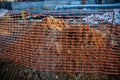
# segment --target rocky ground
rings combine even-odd
[[[34,70],[30,68],[24,67],[26,66],[22,66],[18,64],[17,64],[10,60],[9,59],[1,58],[0,61],[0,80],[120,80],[120,75],[109,75],[97,73],[68,73],[70,74],[66,73],[68,74],[64,73],[62,73],[58,72],[54,74],[56,75],[51,75],[51,76],[46,72],[45,74],[45,71],[43,76],[40,71]]]

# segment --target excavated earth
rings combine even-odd
[[[116,36],[119,35],[119,31],[120,29],[115,28],[114,30],[119,30],[115,32],[113,32],[115,38],[113,38],[110,34],[109,29],[106,34],[105,29],[105,27],[101,28],[103,31],[98,30],[98,29],[86,26],[75,24],[77,25],[70,25],[64,22],[64,20],[51,17],[47,17],[42,19],[42,23],[40,22],[35,22],[34,26],[33,24],[32,26],[34,27],[29,27],[28,24],[23,26],[18,23],[19,24],[13,23],[15,24],[2,24],[0,28],[0,46],[1,44],[0,50],[0,54],[4,54],[0,60],[0,79],[3,80],[118,80],[120,79],[119,75],[110,75],[97,72],[97,73],[74,72],[70,72],[75,69],[73,68],[76,67],[80,70],[89,69],[87,68],[88,66],[86,65],[91,65],[89,66],[91,69],[98,70],[102,67],[104,72],[105,65],[100,66],[99,61],[103,64],[104,64],[106,59],[110,64],[113,59],[120,67],[119,62],[115,61],[120,58],[118,56],[116,60],[116,55],[114,56],[106,53],[110,53],[107,47],[108,46],[106,42],[108,42],[107,40],[112,37],[112,40],[114,40],[114,43],[112,43],[112,46],[117,46],[115,47],[119,50],[120,46],[119,45],[120,36]],[[53,69],[54,70],[58,70],[58,72],[43,72],[47,69],[46,68],[49,70]],[[116,53],[120,56],[116,51],[114,47],[113,47],[112,51]],[[93,63],[93,61],[98,61],[98,63]],[[81,64],[86,66],[82,67]],[[46,67],[46,64],[48,64],[48,67]],[[43,66],[40,69],[39,66]],[[71,66],[73,65],[78,65],[76,66]],[[119,72],[120,74],[120,70],[118,68]],[[61,72],[63,71],[61,70],[65,71],[67,72]],[[99,53],[102,51],[102,54]],[[86,56],[88,56],[88,60],[87,58]],[[93,57],[97,56],[97,58]],[[99,58],[103,58],[102,60]],[[114,66],[114,64],[111,65]],[[47,57],[47,62],[46,60]],[[85,69],[80,69],[83,68]]]

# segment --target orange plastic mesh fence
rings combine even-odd
[[[36,70],[44,71],[49,72],[47,71],[60,72],[84,72],[88,73],[95,72],[99,72],[109,74],[120,74],[120,25],[116,24],[110,25],[109,23],[109,19],[105,22],[103,22],[102,18],[100,20],[98,25],[94,24],[90,25],[88,21],[93,21],[91,22],[95,23],[96,19],[97,14],[94,13],[90,15],[86,12],[84,17],[79,11],[79,16],[76,16],[73,12],[72,17],[68,15],[64,16],[56,16],[55,14],[51,16],[45,16],[43,14],[31,15],[32,17],[36,17],[37,15],[42,16],[44,16],[42,19],[36,19],[38,20],[33,19],[29,20],[25,18],[23,19],[22,20],[21,14],[17,15],[8,15],[6,14],[0,21],[0,53],[1,57],[9,58],[10,59],[19,64],[32,68]],[[82,23],[83,17],[86,21],[86,23]],[[88,18],[92,15],[95,18],[93,19]],[[108,16],[110,15],[110,12],[107,12]],[[99,16],[103,17],[102,16],[102,12]]]

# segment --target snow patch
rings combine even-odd
[[[5,9],[0,9],[0,18],[1,18],[9,11]]]
[[[114,9],[113,12],[106,12],[103,14],[102,15],[98,14],[92,14],[88,16],[83,18],[83,22],[84,21],[89,24],[101,24],[101,22],[104,23],[117,24],[119,24],[120,26],[120,9]]]

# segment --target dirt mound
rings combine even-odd
[[[106,44],[100,33],[95,31],[87,26],[73,26],[73,27],[65,29],[63,29],[61,43],[61,48],[59,56],[60,56],[58,60],[60,61],[58,68],[60,68],[60,70],[65,71],[71,72],[74,71],[82,72],[83,71],[88,72],[97,71],[95,72],[107,71],[107,72],[111,71],[112,68],[112,72],[116,72],[117,68],[118,68],[117,63],[118,65],[118,57],[117,59],[116,55],[111,55],[113,54],[107,46],[106,48]],[[115,65],[116,67],[114,67]],[[109,67],[110,69],[108,69]],[[108,65],[110,66],[107,66]]]
[[[0,35],[8,35],[9,33],[7,30],[1,29],[0,30]]]
[[[45,27],[52,29],[56,29],[61,31],[63,28],[68,27],[68,24],[64,22],[64,20],[63,19],[59,19],[50,17],[45,17],[47,18],[43,18],[43,24],[41,24]]]
[[[27,26],[22,29],[24,30],[17,30],[24,33],[22,35],[21,33],[16,43],[10,43],[10,44],[3,47],[1,49],[6,57],[10,58],[11,60],[23,65],[31,68],[36,69],[43,71],[47,71],[46,70],[62,72],[63,71],[68,72],[69,77],[70,76],[69,72],[86,72],[84,73],[91,72],[106,72],[107,73],[112,71],[113,73],[118,70],[117,64],[118,60],[117,58],[112,52],[112,55],[110,51],[106,46],[106,44],[100,32],[98,32],[91,28],[87,26],[75,26],[77,25],[71,26],[67,24],[62,20],[54,18],[48,17],[47,18],[43,18],[43,22],[42,23],[38,23],[35,25],[31,27]],[[61,74],[64,75],[64,74],[65,73]]]

